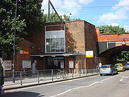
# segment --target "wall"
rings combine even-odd
[[[68,61],[72,59],[75,63],[75,67],[78,68],[95,68],[96,66],[95,62],[96,56],[97,47],[96,49],[97,44],[96,42],[97,40],[95,26],[87,22],[79,20],[80,21],[74,21],[62,23],[49,23],[45,25],[57,25],[65,24],[66,36],[65,34],[66,40],[66,53],[81,52],[83,52],[84,54],[84,55],[78,55],[70,56],[65,58],[66,67],[68,70]],[[45,29],[44,27],[42,31],[43,32],[38,32],[34,31],[29,35],[27,39],[31,42],[23,42],[23,44],[21,44],[22,49],[26,49],[31,51],[30,52],[29,55],[20,55],[18,52],[17,61],[18,59],[17,64],[21,64],[21,60],[27,59],[36,60],[34,59],[38,60],[38,68],[42,70],[44,67],[45,69],[45,58],[43,57],[30,57],[30,54],[45,54]],[[86,51],[88,50],[93,50],[94,52],[94,58],[91,58],[89,59],[85,57],[85,50]],[[52,27],[46,28],[46,29],[50,31],[53,30],[61,30],[65,28],[61,27],[54,27],[50,26]],[[20,69],[21,67],[21,65],[18,65],[17,68]],[[33,49],[30,48],[34,47],[33,48]],[[33,47],[32,45],[33,43]]]
[[[96,59],[97,55],[97,36],[95,26],[87,22],[83,21],[73,21],[71,22],[66,22],[66,51],[69,52],[81,52],[85,53],[85,51],[87,51],[92,50],[94,53],[94,57],[92,58],[86,58],[85,55],[81,56],[76,56],[76,61],[75,63],[77,68],[95,68],[97,64],[96,62],[98,61],[96,61],[97,57]]]
[[[16,58],[16,65],[15,66],[16,70],[22,70],[22,60],[32,60],[32,57],[30,57],[30,54],[34,53],[36,51],[35,46],[35,44],[31,42],[25,40],[21,42],[20,43],[20,47],[21,49],[18,53],[17,51]]]
[[[104,42],[111,41],[109,42],[114,41],[129,41],[129,33],[123,34],[100,34],[99,29],[100,28],[96,28],[97,38],[98,36],[98,42]]]
[[[85,50],[85,45],[84,30],[84,21],[74,21],[70,22],[67,22],[65,23],[66,27],[66,51],[69,52],[79,52],[77,51],[81,52],[84,52]]]
[[[92,58],[87,58],[86,61],[87,64],[86,65],[87,68],[94,68],[99,64],[95,62],[97,62],[97,36],[95,26],[87,22],[85,22],[85,29],[84,27],[85,31],[85,43],[86,47],[85,45],[85,51],[93,51],[94,57]]]

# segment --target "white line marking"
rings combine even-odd
[[[122,76],[120,80],[121,83],[124,79],[128,79],[129,77],[129,76]]]
[[[80,88],[89,87],[99,82],[95,82],[87,86],[82,86],[70,89],[67,90],[61,93],[57,94],[53,96],[49,96],[52,97],[56,97],[64,94],[73,90],[80,89]]]
[[[70,89],[67,90],[61,93],[57,94],[53,96],[49,96],[52,97],[56,97],[64,94],[77,89],[83,88],[90,87],[98,83],[102,83],[107,80],[114,78],[116,76],[112,76],[112,77],[107,78],[100,81],[95,82],[87,86],[82,86]]]

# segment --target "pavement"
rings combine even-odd
[[[14,81],[5,81],[4,86],[4,90],[8,90],[21,88],[35,86],[45,84],[58,82],[63,81],[69,80],[76,79],[84,77],[93,76],[98,74],[99,73],[94,73],[80,74],[74,74],[74,75],[69,73],[67,76],[56,76],[50,77],[52,76],[48,76],[42,77],[44,76],[36,77],[23,78],[15,81],[15,83],[12,82]]]
[[[39,85],[31,87],[22,88],[18,89],[6,90],[4,95],[2,96],[5,97],[128,97],[129,95],[129,91],[128,93],[129,87],[129,71],[124,71],[126,72],[121,72],[118,74],[112,76],[112,75],[103,76],[99,76],[99,75],[87,77],[79,78],[72,80],[62,81],[60,82],[47,84],[43,85]]]

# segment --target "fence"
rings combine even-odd
[[[13,76],[12,72],[9,72],[9,74],[6,74],[5,79],[5,84],[3,84],[7,87],[13,85],[20,85],[18,86],[29,84],[38,84],[47,82],[51,82],[61,80],[70,79],[79,77],[86,76],[94,74],[97,74],[98,72],[98,70],[96,69],[69,69],[68,71],[57,69],[49,69],[51,70],[46,70],[38,71],[34,73],[31,72],[33,71],[15,71],[15,77],[13,78],[12,74]],[[15,84],[14,82],[15,79]]]

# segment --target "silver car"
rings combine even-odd
[[[102,65],[100,68],[100,76],[109,74],[112,75],[117,74],[118,73],[114,66],[111,64],[105,64],[107,65]]]
[[[124,67],[125,67],[126,70],[129,70],[129,63],[126,63]]]

